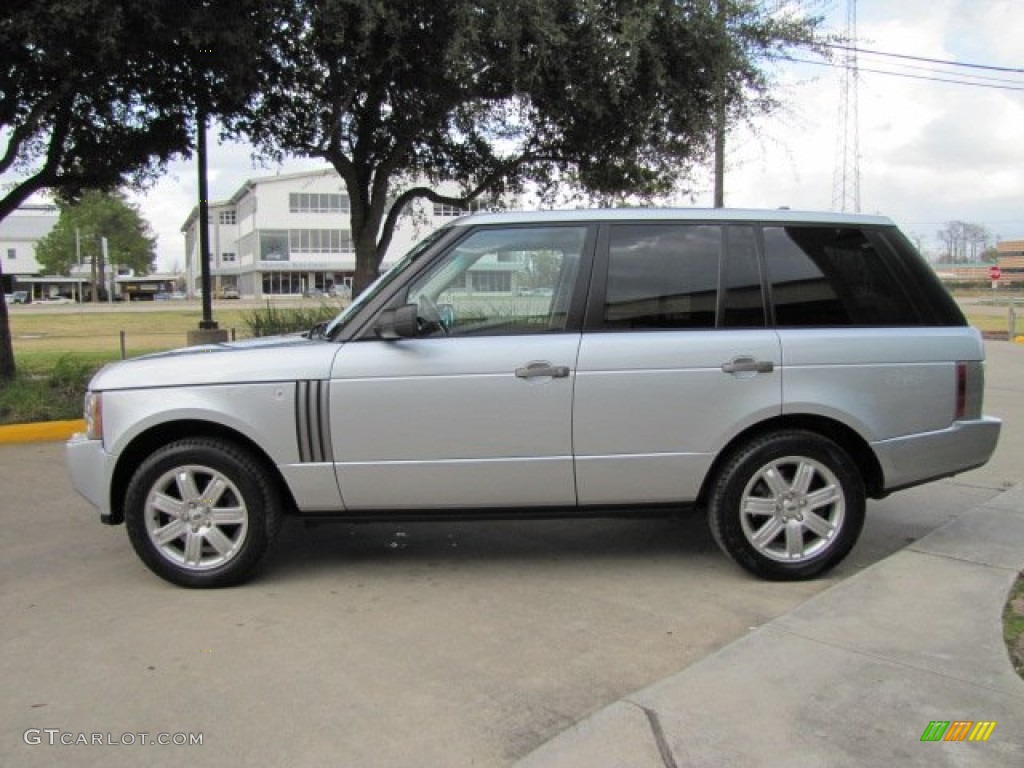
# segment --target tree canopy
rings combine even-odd
[[[5,182],[0,198],[0,221],[40,189],[52,189],[71,199],[85,189],[113,189],[151,175],[173,155],[191,151],[197,110],[224,115],[246,101],[256,84],[254,68],[270,75],[274,63],[261,61],[262,52],[270,50],[260,42],[259,34],[276,26],[275,8],[287,4],[262,0],[233,0],[229,3],[188,0],[175,4],[163,0],[5,0],[0,20],[0,173]],[[0,378],[10,378],[15,373],[5,305],[0,308]]]
[[[456,205],[536,184],[541,187],[565,180],[597,195],[652,195],[667,191],[707,156],[718,98],[733,119],[770,107],[769,82],[761,67],[764,58],[784,48],[813,41],[817,20],[770,14],[752,0],[453,0],[437,4],[414,0],[294,0],[281,24],[271,31],[275,65],[268,70],[249,107],[225,122],[234,133],[248,138],[272,156],[292,154],[323,158],[339,172],[351,197],[350,223],[357,256],[355,291],[363,289],[376,275],[400,214],[416,197]],[[435,191],[439,181],[459,181],[461,195],[449,198]]]
[[[67,274],[77,263],[99,265],[101,261],[101,238],[107,238],[109,263],[133,269],[138,275],[151,272],[156,255],[156,239],[137,207],[127,202],[122,194],[88,190],[75,202],[59,202],[60,216],[54,229],[36,245],[36,258],[47,274]]]
[[[35,192],[49,187],[70,195],[83,188],[118,188],[130,177],[154,171],[174,154],[190,152],[198,104],[215,113],[229,112],[247,99],[255,83],[252,50],[261,51],[257,34],[269,26],[275,4],[256,0],[239,0],[225,5],[192,0],[176,4],[157,0],[65,0],[43,3],[33,0],[6,0],[0,23],[0,134],[7,142],[0,155],[0,172],[12,180],[0,201],[0,221]]]

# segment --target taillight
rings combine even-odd
[[[956,390],[954,420],[972,420],[981,418],[982,412],[984,389],[984,361],[961,361],[956,363]]]
[[[956,365],[956,394],[954,420],[957,421],[962,420],[966,417],[967,403],[968,370],[967,372],[967,362],[958,362]]]

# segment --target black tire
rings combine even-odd
[[[177,585],[196,588],[212,588],[236,585],[249,578],[279,533],[283,507],[277,487],[266,478],[265,467],[246,450],[230,442],[213,438],[194,438],[175,441],[154,452],[136,469],[125,495],[125,519],[128,535],[137,554],[154,573]]]
[[[815,433],[799,430],[787,430],[761,436],[740,447],[725,461],[714,480],[708,498],[708,523],[715,541],[736,563],[759,577],[775,580],[800,580],[815,577],[834,567],[847,555],[859,537],[865,517],[865,495],[863,479],[848,454],[835,443]]]

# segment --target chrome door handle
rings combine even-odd
[[[732,374],[739,373],[771,373],[774,369],[774,363],[771,361],[757,361],[750,357],[739,357],[721,366],[723,372]]]
[[[515,373],[515,377],[525,379],[546,377],[551,378],[564,378],[569,376],[570,370],[568,366],[554,366],[547,362],[532,362],[523,367],[516,368]]]

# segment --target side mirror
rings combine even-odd
[[[384,310],[380,315],[374,329],[378,337],[384,339],[414,338],[420,335],[421,327],[418,316],[418,308],[416,304],[407,304],[395,309]]]

